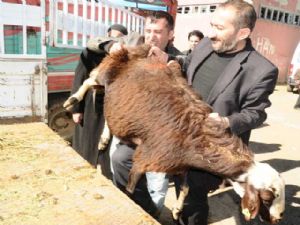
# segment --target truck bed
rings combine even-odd
[[[159,223],[147,214],[124,194],[114,187],[112,183],[100,174],[101,173],[91,166],[83,159],[62,139],[43,123],[30,123],[26,124],[0,125],[0,224],[13,224],[31,225],[40,224],[54,224],[91,225],[95,224],[106,225],[154,225]]]

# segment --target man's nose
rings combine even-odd
[[[216,32],[214,28],[210,27],[208,31],[207,35],[209,38],[213,38],[216,37]]]
[[[149,33],[149,39],[152,40],[156,37],[155,36],[154,32],[150,32],[152,33]]]

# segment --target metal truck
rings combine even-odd
[[[75,70],[80,53],[85,46],[88,39],[98,36],[105,36],[108,27],[115,23],[123,24],[128,30],[142,33],[144,23],[143,10],[113,4],[109,1],[97,0],[0,0],[0,124],[16,121],[43,121],[64,138],[70,140],[74,125],[70,113],[63,109],[62,103],[69,97]],[[175,16],[177,1],[156,1],[150,3],[166,7]],[[147,3],[147,0],[142,1],[133,1],[137,4]]]

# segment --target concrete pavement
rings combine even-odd
[[[266,122],[259,128],[254,130],[251,136],[250,145],[255,154],[256,160],[263,161],[268,163],[281,173],[286,183],[286,209],[284,219],[277,225],[300,225],[300,110],[292,109],[298,96],[297,94],[288,93],[285,86],[277,86],[275,91],[271,96],[272,106],[267,109],[268,117]],[[240,199],[230,187],[226,189],[218,191],[209,197],[210,211],[209,221],[211,225],[260,225],[265,224],[256,219],[250,222],[246,222],[240,212],[239,205]],[[170,187],[166,202],[166,207],[160,219],[161,223],[167,225],[172,224],[169,210],[174,202],[175,198],[174,187]]]

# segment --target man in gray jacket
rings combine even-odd
[[[241,0],[234,0],[223,3],[217,8],[212,17],[211,24],[211,30],[208,38],[203,39],[190,55],[186,59],[184,65],[188,82],[202,97],[204,101],[211,105],[214,111],[210,116],[221,122],[225,123],[228,128],[232,132],[240,137],[244,143],[248,144],[250,136],[251,130],[258,127],[265,121],[267,117],[265,109],[270,106],[269,96],[273,91],[276,84],[278,73],[278,69],[270,62],[253,48],[249,37],[255,25],[256,19],[256,14],[253,6]],[[217,189],[222,179],[209,173],[191,168],[188,174],[187,180],[190,188],[181,217],[180,223],[192,225],[206,225],[208,222],[208,206],[207,195],[209,191]],[[178,191],[180,183],[176,178],[177,191]]]

